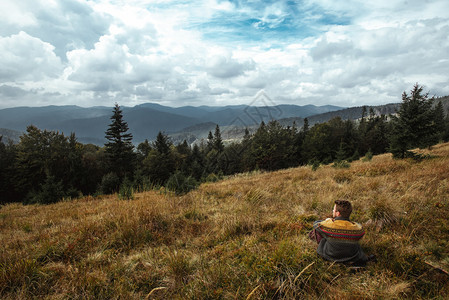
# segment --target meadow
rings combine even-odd
[[[133,200],[119,200],[117,195],[83,198],[45,205],[8,204],[0,208],[0,298],[7,299],[296,299],[448,299],[449,291],[449,143],[437,145],[422,152],[424,160],[394,160],[390,153],[352,162],[349,167],[321,166],[315,170],[307,166],[272,172],[255,172],[235,175],[218,182],[202,184],[198,189],[182,196],[176,196],[161,189],[136,193]],[[335,199],[345,199],[353,202],[354,210],[351,219],[362,224],[367,232],[361,243],[366,253],[377,255],[377,262],[370,262],[364,270],[355,271],[342,265],[322,260],[316,253],[316,246],[307,236],[314,220],[330,217]]]

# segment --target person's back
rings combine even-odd
[[[325,259],[331,261],[346,263],[351,263],[359,265],[364,265],[368,260],[367,256],[365,255],[358,242],[363,236],[365,232],[360,224],[350,221],[349,217],[352,211],[352,206],[350,202],[343,200],[336,200],[333,213],[333,218],[329,218],[323,221],[318,221],[314,222],[313,230],[309,236],[318,243],[317,253]]]

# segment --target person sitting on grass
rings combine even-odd
[[[343,263],[355,266],[364,266],[370,260],[374,260],[374,256],[368,257],[363,251],[358,241],[364,236],[365,232],[360,224],[350,221],[349,218],[352,211],[352,206],[350,202],[345,200],[336,200],[333,210],[333,218],[328,218],[324,220],[315,221],[313,225],[313,230],[309,233],[309,237],[318,243],[317,253],[326,260]]]

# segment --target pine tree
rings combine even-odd
[[[223,152],[224,148],[224,145],[222,139],[220,130],[219,125],[216,125],[215,131],[213,139],[213,148],[219,152],[219,153]]]
[[[447,142],[448,140],[449,142],[449,110],[446,114],[446,117],[444,119],[444,130],[442,136],[443,141]]]
[[[309,123],[308,118],[304,118],[304,123],[302,128],[302,132],[305,134],[307,134],[307,132],[308,132],[310,128],[309,127]]]
[[[153,148],[143,162],[143,172],[150,177],[151,182],[157,184],[164,185],[170,177],[175,171],[176,167],[176,160],[173,154],[172,148],[172,144],[167,135],[166,135],[161,132],[159,132],[152,148]]]
[[[444,136],[445,130],[445,115],[443,106],[441,101],[439,101],[437,105],[435,107],[433,111],[436,130],[435,137],[436,142],[442,141]]]
[[[337,150],[336,155],[335,162],[339,163],[346,159],[346,155],[345,146],[342,140],[340,143],[340,145],[338,151]]]
[[[214,147],[214,137],[211,131],[209,131],[207,139],[207,142],[205,150],[206,154],[211,151]]]
[[[402,95],[402,103],[397,116],[393,118],[393,132],[391,136],[390,146],[390,150],[395,158],[403,158],[407,156],[413,155],[409,150],[417,147],[422,148],[428,147],[435,143],[436,134],[437,130],[435,124],[435,115],[432,106],[434,98],[429,98],[427,93],[422,95],[423,87],[415,84],[409,96],[405,91]]]
[[[200,180],[203,175],[204,175],[205,169],[204,165],[205,163],[204,161],[205,159],[202,152],[197,144],[196,143],[193,147],[191,154],[191,159],[192,163],[191,168],[192,175],[196,180]]]
[[[246,126],[244,133],[244,135],[243,140],[245,141],[249,140],[251,136],[249,131],[247,127]]]
[[[137,148],[137,150],[138,158],[139,162],[143,161],[148,155],[152,148],[148,140],[146,138],[145,141],[140,143]]]
[[[154,146],[155,150],[161,154],[168,155],[170,152],[171,143],[167,135],[166,135],[161,132],[158,133]]]
[[[35,195],[31,201],[33,203],[48,204],[55,203],[63,199],[65,195],[64,189],[62,181],[58,181],[55,177],[51,175],[47,175],[45,182],[41,186],[40,191]]]
[[[329,123],[319,123],[321,124],[316,124],[310,129],[305,137],[303,145],[302,144],[303,158],[304,162],[309,163],[316,162],[329,163],[333,160],[332,157],[332,150],[336,148],[330,141],[332,141],[332,129]],[[338,137],[341,139],[341,136]]]
[[[123,114],[118,104],[115,104],[111,118],[112,121],[107,130],[105,136],[108,141],[105,145],[106,155],[107,153],[108,170],[117,174],[121,181],[127,176],[132,176],[134,165],[134,156],[132,140],[133,137],[131,133],[128,133],[128,124],[123,119]]]
[[[16,188],[17,183],[14,179],[16,159],[17,155],[17,148],[11,140],[6,144],[3,143],[2,136],[0,136],[0,206],[5,203],[19,200],[17,195]]]
[[[389,142],[388,139],[388,125],[387,118],[383,115],[377,116],[369,119],[367,125],[367,129],[364,140],[363,147],[361,147],[362,153],[364,153],[370,149],[375,154],[379,154],[387,152]]]
[[[304,143],[306,136],[308,133],[310,129],[308,118],[304,118],[303,122],[303,126],[300,129],[297,134],[295,143],[296,145],[296,151],[295,156],[299,164],[306,164],[307,162],[305,158],[304,151],[303,152]]]

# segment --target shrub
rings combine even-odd
[[[134,199],[134,188],[132,182],[127,178],[126,177],[124,181],[121,185],[119,190],[118,197],[119,199],[130,200]]]
[[[340,184],[347,183],[351,182],[353,178],[352,177],[352,173],[351,173],[347,171],[343,171],[343,170],[335,174],[333,178],[336,182]]]
[[[363,157],[363,161],[371,161],[373,157],[373,154],[370,148],[367,153],[366,152],[364,159]]]
[[[144,175],[142,171],[140,170],[141,169],[137,170],[135,175],[134,176],[134,183],[133,183],[135,190],[140,191],[138,192],[148,191],[152,190],[155,186],[151,181],[149,176]]]
[[[336,162],[331,166],[338,169],[343,169],[348,168],[350,167],[350,163],[346,162],[348,161],[343,160],[341,161]]]
[[[177,172],[171,176],[168,180],[166,184],[166,188],[171,191],[175,192],[178,196],[179,195],[185,194],[192,190],[196,188],[198,184],[196,180],[192,177],[190,176],[186,177],[185,175],[180,172]]]
[[[186,256],[176,251],[169,253],[168,262],[168,266],[171,274],[174,278],[175,282],[179,284],[183,284],[187,283],[190,274],[194,271],[194,267]]]
[[[100,193],[105,194],[111,194],[115,193],[118,189],[120,185],[120,180],[118,176],[114,173],[112,172],[103,176],[102,181],[100,187]]]
[[[376,226],[379,230],[386,226],[390,226],[395,224],[398,220],[397,214],[394,210],[393,205],[384,200],[377,200],[372,203],[368,211],[368,216]]]
[[[356,150],[352,156],[352,157],[348,159],[348,162],[350,162],[358,160],[360,157],[360,155],[358,149],[356,149]]]
[[[30,290],[39,283],[42,283],[43,278],[42,274],[41,267],[35,259],[23,258],[16,260],[7,262],[0,261],[0,295],[8,291],[13,291],[21,288],[25,290],[25,291]]]
[[[207,182],[216,182],[220,180],[220,176],[215,174],[216,173],[212,173],[210,174],[206,177],[204,181]]]
[[[63,199],[65,195],[63,186],[62,181],[56,181],[54,176],[49,175],[41,186],[41,191],[36,194],[32,199],[32,203],[48,204],[55,203]]]

